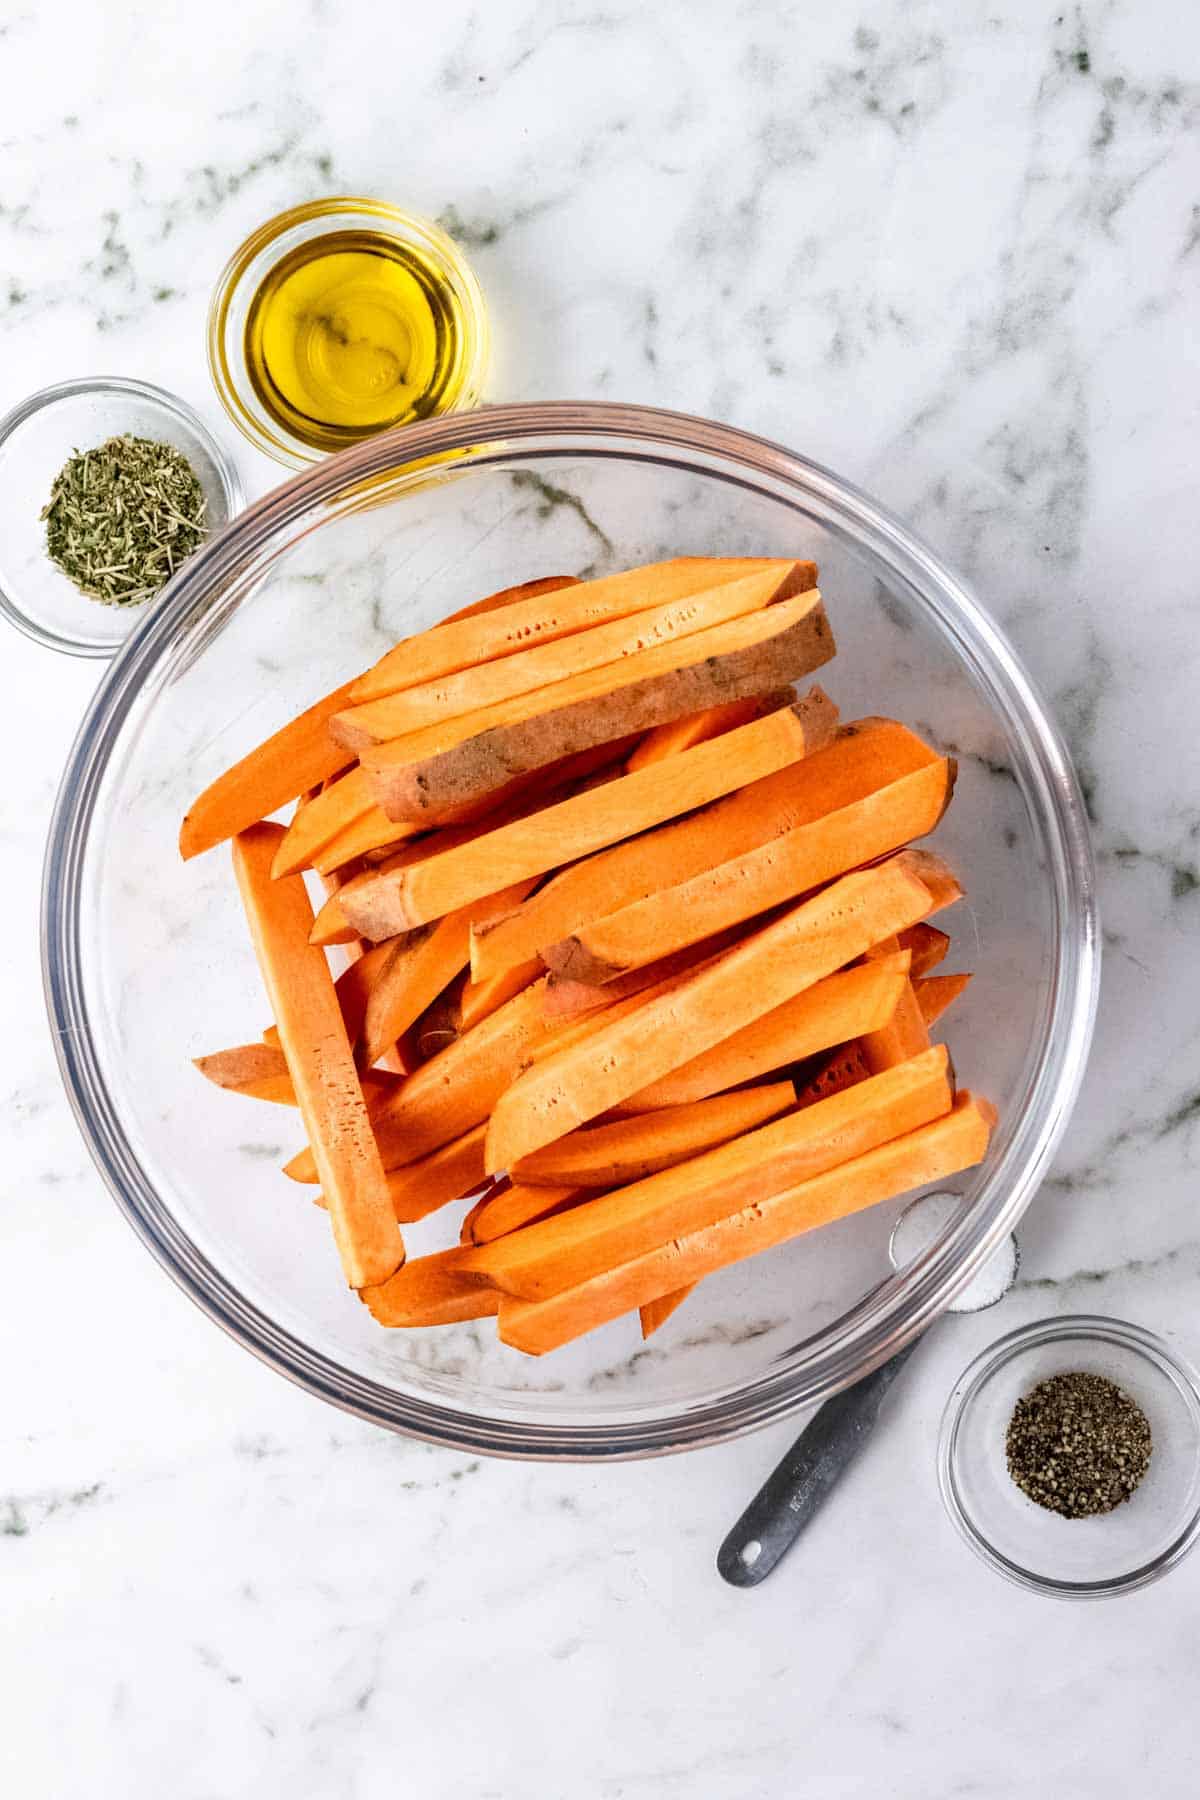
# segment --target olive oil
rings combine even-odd
[[[246,318],[244,348],[247,373],[261,405],[284,430],[319,452],[336,450],[386,428],[446,411],[461,401],[470,361],[470,323],[457,285],[447,279],[444,267],[413,245],[368,229],[333,231],[296,247],[269,270],[252,298]]]

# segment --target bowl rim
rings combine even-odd
[[[1196,1436],[1200,1442],[1200,1373],[1161,1337],[1138,1324],[1104,1315],[1067,1313],[1029,1322],[993,1341],[975,1356],[955,1382],[942,1415],[937,1450],[937,1482],[947,1514],[965,1543],[990,1567],[1016,1585],[1058,1599],[1102,1599],[1130,1593],[1163,1577],[1187,1555],[1200,1537],[1200,1502],[1164,1549],[1124,1575],[1084,1581],[1062,1579],[1037,1573],[999,1551],[964,1500],[958,1474],[960,1432],[967,1413],[991,1377],[1023,1353],[1060,1340],[1087,1340],[1118,1345],[1152,1365],[1184,1395],[1188,1403]]]
[[[73,378],[41,388],[20,401],[0,419],[0,450],[34,417],[64,401],[94,394],[116,395],[136,399],[175,418],[196,439],[210,459],[222,489],[225,517],[212,534],[215,538],[244,507],[244,491],[237,463],[197,412],[183,399],[162,387],[134,378],[103,374]],[[0,613],[21,633],[46,648],[87,659],[112,659],[144,621],[139,617],[122,636],[99,640],[85,640],[47,628],[21,607],[9,590],[0,584]],[[162,594],[152,603],[155,611],[161,603]]]
[[[208,541],[180,574],[104,676],[80,728],[62,778],[47,844],[42,897],[42,951],[45,994],[64,1086],[89,1150],[117,1203],[152,1253],[210,1317],[262,1359],[311,1392],[366,1420],[464,1450],[539,1460],[639,1457],[713,1444],[785,1417],[863,1378],[929,1326],[1013,1228],[1038,1187],[1065,1127],[1084,1072],[1096,1007],[1100,947],[1093,860],[1084,803],[1062,738],[1014,651],[979,602],[920,539],[853,485],[768,439],[686,414],[616,403],[558,401],[507,405],[443,416],[369,439],[285,481]],[[900,577],[934,586],[943,627],[949,610],[958,648],[996,703],[1003,694],[1006,719],[1026,759],[1031,805],[1046,840],[1056,936],[1048,976],[1053,996],[1028,1096],[999,1162],[953,1232],[899,1277],[885,1278],[819,1336],[825,1351],[801,1370],[768,1371],[751,1382],[661,1411],[579,1424],[478,1414],[395,1390],[313,1349],[246,1300],[192,1245],[139,1167],[104,1082],[84,1003],[80,941],[80,898],[87,837],[104,770],[140,689],[175,643],[179,627],[204,617],[222,583],[266,565],[273,540],[290,526],[309,531],[342,494],[428,472],[431,460],[453,455],[456,475],[469,468],[463,450],[480,462],[582,453],[672,462],[692,457],[718,464],[726,479],[782,487],[818,500],[890,558]]]

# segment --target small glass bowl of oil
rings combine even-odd
[[[488,358],[489,333],[482,291],[472,269],[453,241],[437,226],[383,202],[335,197],[297,207],[270,220],[243,243],[224,270],[209,310],[208,335],[210,367],[218,393],[230,417],[257,447],[284,464],[299,467],[389,428],[478,404]]]

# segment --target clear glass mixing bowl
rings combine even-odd
[[[637,407],[561,403],[504,407],[444,418],[374,439],[290,480],[242,515],[195,557],[113,664],[83,724],[65,775],[48,846],[44,902],[45,983],[65,1081],[85,1137],[112,1192],[152,1252],[203,1308],[250,1349],[313,1392],[374,1422],[473,1450],[538,1458],[635,1456],[711,1443],[772,1421],[861,1377],[930,1323],[1018,1221],[1046,1168],[1082,1077],[1094,1010],[1099,955],[1092,864],[1082,803],[1061,739],[1013,652],[978,602],[923,544],[860,492],[785,449],[717,424]],[[820,676],[846,716],[887,710],[960,758],[959,794],[936,840],[964,878],[970,898],[954,913],[955,961],[976,979],[949,1019],[960,1079],[994,1098],[1002,1118],[986,1163],[962,1182],[971,1204],[902,1276],[890,1273],[886,1242],[899,1202],[847,1220],[707,1281],[645,1346],[631,1319],[538,1362],[496,1345],[489,1321],[417,1334],[382,1332],[341,1283],[325,1220],[278,1172],[300,1137],[293,1113],[210,1088],[190,1065],[195,1054],[254,1038],[268,1021],[226,850],[183,865],[175,848],[179,819],[196,791],[261,737],[390,645],[478,595],[537,574],[598,572],[678,553],[761,553],[816,558],[840,655]],[[407,1235],[416,1250],[446,1237],[431,1221]]]

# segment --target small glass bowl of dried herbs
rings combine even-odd
[[[31,396],[0,422],[0,609],[22,632],[49,647],[84,656],[112,656],[183,561],[243,506],[237,467],[190,407],[165,391],[141,382],[105,376],[63,383]]]
[[[1200,1536],[1200,1377],[1170,1346],[1140,1326],[1102,1317],[1078,1316],[1039,1321],[1013,1331],[976,1357],[956,1384],[943,1417],[938,1453],[939,1483],[949,1515],[965,1541],[994,1569],[1025,1586],[1066,1599],[1110,1596],[1145,1585],[1176,1565]]]

